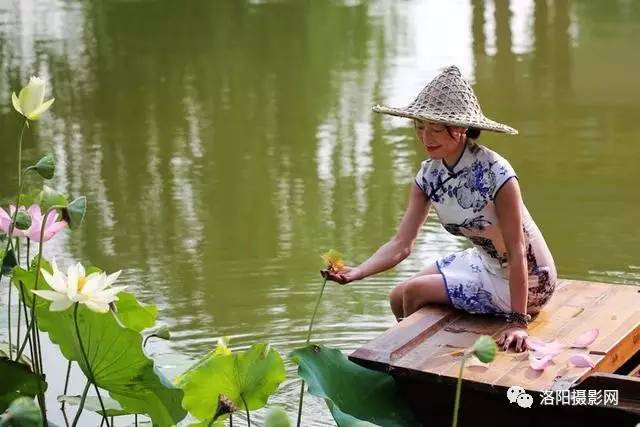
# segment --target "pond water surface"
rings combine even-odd
[[[173,332],[172,342],[151,344],[150,351],[172,375],[182,370],[195,358],[211,350],[220,336],[230,336],[232,348],[245,348],[256,341],[268,341],[284,355],[304,342],[307,325],[320,285],[320,254],[331,247],[342,252],[349,263],[359,263],[392,236],[405,208],[408,189],[424,155],[407,120],[375,115],[370,108],[377,102],[403,106],[443,67],[455,63],[473,84],[486,115],[520,129],[517,137],[484,133],[480,141],[509,159],[518,173],[527,206],[546,237],[562,277],[628,283],[640,282],[640,246],[637,236],[640,188],[639,69],[640,3],[631,1],[547,1],[505,0],[259,1],[233,0],[143,1],[0,0],[0,137],[0,200],[15,194],[15,142],[21,122],[10,106],[10,97],[33,73],[47,79],[57,100],[52,109],[25,137],[25,162],[32,162],[46,152],[54,153],[59,169],[52,186],[89,199],[88,215],[82,230],[62,233],[45,250],[62,265],[78,260],[112,271],[123,269],[122,280],[143,300],[160,306],[160,318]],[[437,257],[467,247],[467,242],[449,236],[432,216],[420,235],[411,257],[390,272],[346,287],[329,286],[320,308],[312,340],[350,352],[394,324],[386,298],[392,286]],[[299,385],[289,362],[288,378],[271,402],[284,405],[294,418]],[[303,425],[332,425],[330,414],[321,400],[307,397]],[[61,390],[63,362],[50,357],[50,389]],[[6,288],[3,284],[0,325],[6,325]]]

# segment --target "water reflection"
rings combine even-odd
[[[6,100],[34,72],[48,79],[57,99],[55,107],[25,140],[25,160],[32,161],[46,151],[53,151],[59,164],[54,186],[89,198],[90,208],[85,227],[50,246],[49,253],[95,263],[110,271],[125,268],[124,278],[145,300],[161,305],[163,318],[176,333],[170,349],[158,344],[153,348],[165,359],[177,351],[194,356],[209,350],[218,336],[230,335],[238,348],[265,338],[285,353],[302,342],[319,283],[319,253],[333,246],[353,262],[361,261],[393,234],[404,209],[408,187],[423,156],[406,120],[372,115],[369,108],[377,102],[404,105],[444,66],[455,62],[473,84],[486,113],[521,130],[518,138],[484,134],[481,141],[509,158],[519,174],[527,205],[545,234],[563,276],[636,283],[638,244],[632,233],[638,213],[636,184],[640,176],[634,161],[640,151],[632,142],[640,136],[636,127],[638,82],[629,71],[640,66],[633,52],[635,38],[640,35],[640,9],[634,2],[519,1],[497,0],[330,2],[198,0],[185,3],[144,1],[62,2],[1,0],[0,5],[0,98]],[[419,237],[413,255],[394,271],[349,287],[331,287],[322,305],[316,340],[350,351],[393,323],[386,299],[390,286],[441,255],[464,247],[465,243],[445,233],[433,216]],[[7,102],[0,106],[0,131],[6,144],[0,162],[0,199],[12,195],[14,186],[15,138],[19,125]],[[289,406],[298,385],[290,380],[278,400]],[[307,409],[325,414],[316,424],[328,423],[322,401]]]

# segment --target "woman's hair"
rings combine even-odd
[[[474,140],[478,139],[481,133],[481,130],[477,128],[470,127],[465,131],[467,138]]]

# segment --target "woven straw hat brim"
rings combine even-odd
[[[374,112],[413,119],[441,123],[446,125],[463,127],[467,128],[471,127],[484,130],[514,135],[518,134],[517,130],[509,126],[500,123],[483,116],[472,119],[462,120],[456,120],[455,118],[443,117],[442,114],[430,114],[424,111],[418,112],[411,111],[411,106],[404,108],[398,108],[381,105],[377,105],[372,108]]]

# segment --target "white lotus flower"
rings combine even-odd
[[[97,272],[86,275],[84,267],[79,263],[68,267],[67,276],[59,270],[54,259],[51,263],[53,275],[44,269],[40,269],[43,277],[53,290],[34,290],[33,293],[52,302],[49,307],[51,311],[64,311],[75,303],[84,304],[94,312],[105,313],[109,311],[109,304],[118,299],[117,294],[127,286],[110,287],[120,275],[121,271],[108,275],[103,272]]]
[[[15,110],[29,120],[33,121],[38,120],[43,113],[48,110],[55,100],[54,98],[44,101],[45,91],[46,88],[44,80],[34,76],[30,80],[27,86],[23,87],[18,96],[13,91],[12,96],[12,102]]]

